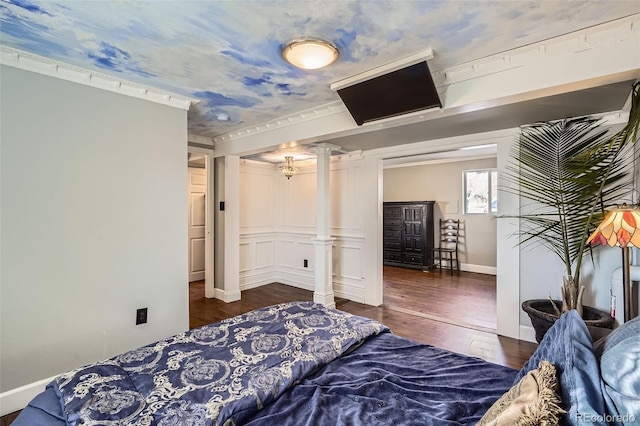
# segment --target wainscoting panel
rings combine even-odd
[[[313,236],[306,234],[296,234],[288,233],[285,235],[280,234],[278,242],[278,265],[280,269],[295,270],[304,270],[313,272],[314,260],[314,248],[312,240]],[[307,261],[307,265],[305,268],[305,258]]]
[[[334,264],[335,266],[334,275],[342,278],[346,278],[354,280],[362,280],[363,271],[362,268],[362,256],[361,247],[341,244],[334,253]]]
[[[333,254],[333,273],[334,291],[337,296],[360,302],[364,302],[363,282],[364,284],[363,269],[363,256],[364,240],[361,238],[342,238],[338,237],[334,243]]]
[[[296,242],[292,240],[279,240],[277,244],[278,244],[278,264],[279,268],[294,269],[296,256],[295,255]]]
[[[240,288],[242,290],[274,282],[276,281],[277,271],[275,259],[276,259],[276,254],[274,250],[277,233],[272,232],[268,233],[261,233],[240,235]]]
[[[255,241],[255,269],[262,269],[274,267],[275,265],[274,257],[275,257],[274,249],[274,245],[275,245],[273,240],[266,240],[262,241]]]
[[[241,274],[244,272],[248,272],[253,269],[252,264],[252,254],[251,256],[252,248],[250,242],[242,242],[242,240],[240,244],[239,254],[240,258],[239,261],[239,269]]]

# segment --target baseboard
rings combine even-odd
[[[0,416],[4,416],[11,413],[21,410],[26,407],[31,400],[40,393],[45,390],[46,385],[50,383],[56,376],[44,379],[1,393],[0,394]]]
[[[249,281],[251,282],[241,283],[240,286],[240,290],[242,291],[257,288],[262,286],[276,282],[278,280],[272,279],[268,279],[270,280]]]
[[[519,329],[520,327],[519,339],[525,341],[531,342],[533,343],[537,343],[535,336],[535,331],[533,327],[524,325],[520,325]]]
[[[497,275],[497,267],[461,263],[460,267],[461,271],[479,273],[491,275]]]
[[[223,301],[227,303],[240,300],[241,298],[241,294],[240,290],[232,292],[230,292],[220,289],[216,288],[215,290],[214,288],[214,297]]]
[[[294,287],[303,289],[311,291],[315,291],[315,278],[313,274],[302,274],[291,272],[280,271],[277,276],[275,281],[284,284]]]
[[[315,291],[315,287],[313,283],[303,283],[299,281],[293,280],[286,277],[281,276],[278,280],[277,282],[293,287],[302,289],[314,292]]]
[[[241,275],[240,280],[240,290],[246,290],[262,286],[263,285],[269,284],[277,281],[276,277],[276,273],[273,271],[269,271],[271,272],[249,275]]]

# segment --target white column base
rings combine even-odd
[[[332,261],[333,261],[332,251],[334,238],[314,238],[313,241],[315,249],[315,281],[314,302],[322,304],[330,308],[335,308],[333,285]]]
[[[214,291],[214,298],[224,301],[226,303],[228,303],[236,301],[241,300],[241,292],[239,289],[234,291],[227,291],[223,289],[215,288]]]

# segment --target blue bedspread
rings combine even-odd
[[[422,426],[474,425],[495,401],[510,388],[517,371],[509,368],[489,363],[481,359],[464,356],[426,345],[422,345],[391,334],[385,333],[368,340],[355,351],[341,357],[315,372],[287,391],[276,401],[247,420],[247,425],[306,425],[310,426],[357,425],[367,426],[382,425],[418,425]]]
[[[60,395],[67,422],[72,425],[109,424],[115,420],[120,425],[203,425],[207,424],[228,425],[239,424],[273,401],[295,382],[301,380],[315,369],[332,361],[370,336],[389,330],[377,322],[308,302],[295,302],[264,308],[211,325],[192,330],[104,361],[59,376],[55,381],[56,391]]]
[[[60,425],[244,425],[306,425],[310,426],[361,425],[474,425],[489,407],[510,387],[517,372],[511,369],[408,340],[389,333],[387,328],[377,322],[308,302],[299,302],[272,306],[186,332],[99,363],[61,375],[25,408],[13,425],[19,426]]]

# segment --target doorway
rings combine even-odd
[[[207,174],[205,168],[196,166],[198,159],[193,160],[190,154],[188,172],[188,248],[189,282],[200,281],[205,279],[205,252],[206,206],[206,180]],[[202,159],[204,163],[204,154]]]
[[[446,270],[429,272],[384,266],[383,275],[382,302],[388,308],[456,325],[495,333],[497,329],[497,228],[495,215],[464,215],[462,179],[464,170],[496,168],[497,157],[495,145],[489,152],[484,145],[482,150],[465,149],[464,157],[459,150],[451,153],[440,152],[432,158],[428,155],[406,157],[402,163],[397,158],[383,164],[383,202],[396,201],[436,201],[433,220],[436,245],[439,233],[439,218],[461,220],[462,228],[459,250],[462,271],[451,274]]]
[[[210,149],[192,146],[188,146],[187,171],[188,178],[187,182],[188,242],[188,282],[204,281],[205,287],[205,297],[210,298],[214,297],[214,263],[213,228],[214,224],[213,215],[214,210],[213,201],[214,162],[213,153]]]

